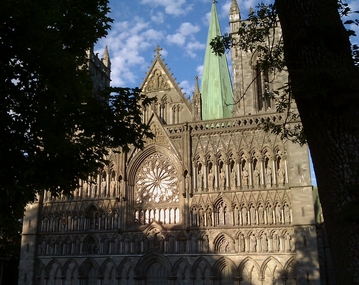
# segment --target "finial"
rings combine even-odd
[[[213,0],[213,4],[217,4],[219,2],[217,0]]]
[[[160,57],[161,53],[160,55],[160,52],[162,49],[158,44],[154,51],[156,52],[156,57]]]
[[[251,17],[254,13],[253,9],[251,6],[249,10],[249,14]]]
[[[196,74],[195,79],[195,89],[194,91],[197,95],[199,92],[199,86],[198,81],[198,77]]]

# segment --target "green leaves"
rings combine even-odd
[[[0,238],[20,232],[19,221],[22,217],[25,204],[36,199],[36,194],[49,189],[55,196],[62,191],[69,195],[77,186],[79,178],[86,178],[95,172],[106,163],[110,148],[126,149],[130,143],[139,148],[143,147],[143,138],[152,136],[147,125],[141,123],[140,112],[143,104],[149,104],[150,100],[142,96],[139,89],[118,88],[106,90],[94,97],[94,87],[89,69],[91,49],[98,39],[106,35],[112,21],[107,15],[109,11],[108,0],[34,0],[30,1],[16,0],[4,0],[0,12],[0,41],[2,48],[0,56],[0,134],[0,159],[2,163],[0,167],[0,193],[2,197],[0,204]]]

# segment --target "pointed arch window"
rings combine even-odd
[[[268,69],[263,69],[257,64],[255,68],[255,81],[254,79],[255,86],[256,98],[258,111],[266,111],[271,108],[272,108],[272,104],[271,99],[269,96],[270,87],[269,86],[269,73]]]

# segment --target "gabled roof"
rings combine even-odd
[[[186,103],[187,107],[191,110],[191,106],[182,91],[177,82],[176,83],[176,78],[173,78],[172,74],[162,58],[160,52],[163,49],[158,45],[155,50],[156,54],[155,53],[155,58],[152,63],[140,87],[145,94],[149,97],[153,97],[152,94],[157,95],[155,91],[169,91],[173,88],[176,92],[171,93],[172,101],[181,101]],[[160,71],[164,81],[162,85],[161,85],[159,80],[157,83],[156,71]],[[149,86],[155,82],[156,86]],[[177,96],[172,94],[177,93]],[[161,80],[163,79],[157,78]],[[178,98],[174,98],[174,96]]]

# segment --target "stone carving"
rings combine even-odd
[[[101,184],[101,192],[102,190],[101,196],[104,197],[106,196],[106,192],[107,184],[106,180],[103,178]]]
[[[257,239],[256,238],[254,234],[253,233],[250,237],[250,252],[256,252]]]
[[[248,186],[248,182],[249,174],[246,167],[244,169],[243,167],[242,174],[242,182],[243,186],[247,187]]]
[[[260,184],[260,172],[258,170],[257,166],[256,166],[253,172],[253,182],[254,186],[259,186]]]
[[[267,187],[271,187],[272,183],[272,171],[270,167],[267,167],[266,170],[266,183]]]
[[[223,190],[225,188],[226,184],[226,174],[224,170],[223,169],[222,167],[220,174],[219,175],[219,179],[220,189]]]
[[[276,224],[282,223],[282,217],[281,208],[279,204],[277,204],[275,208],[276,223],[278,223]]]
[[[170,90],[170,87],[164,75],[162,75],[161,71],[157,69],[155,69],[146,87],[146,91],[150,92],[154,91],[165,90]]]
[[[198,173],[197,180],[197,187],[198,191],[201,191],[203,187],[203,173],[201,169]]]
[[[230,175],[230,185],[232,188],[232,189],[236,187],[237,186],[236,179],[237,181],[237,176],[236,178],[237,174],[236,171],[233,169],[235,168],[233,168]]]
[[[277,171],[277,173],[278,185],[283,186],[285,183],[285,171],[281,168],[280,167]]]
[[[211,169],[208,175],[208,186],[209,190],[213,190],[214,184],[214,178],[215,178],[213,173]]]
[[[288,205],[289,204],[285,204],[284,209],[284,217],[285,223],[289,223],[291,222],[290,215],[290,209]]]
[[[145,202],[154,203],[161,203],[159,202],[174,203],[179,202],[178,177],[177,172],[170,159],[162,153],[155,153],[143,161],[137,173],[136,180],[137,181],[136,186],[137,190],[135,193],[135,203],[141,203]]]
[[[115,197],[116,195],[116,182],[114,178],[113,177],[110,183],[110,189],[112,197]]]

